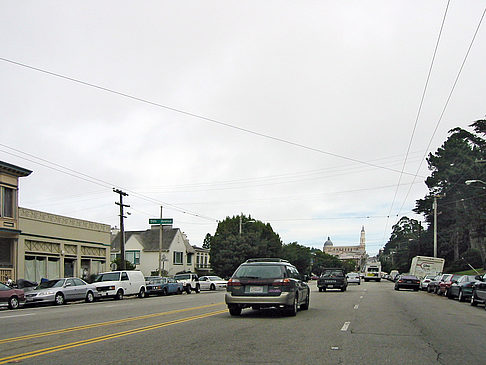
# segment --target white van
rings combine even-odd
[[[120,300],[125,296],[134,295],[138,295],[139,299],[145,297],[146,287],[145,279],[141,271],[131,271],[127,270],[125,271],[117,271],[102,273],[96,278],[93,284],[96,288],[101,298],[110,297]]]

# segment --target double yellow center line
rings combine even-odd
[[[190,321],[209,317],[227,312],[227,309],[216,311],[161,323],[142,327],[84,340],[24,353],[0,358],[0,364],[4,364],[13,361],[18,361],[28,359],[34,357],[90,344],[134,334],[140,333],[165,327]],[[76,331],[115,324],[150,318],[193,310],[217,306],[224,303],[214,304],[172,311],[134,317],[113,321],[99,323],[40,333],[12,338],[0,340],[0,343],[5,343],[42,337],[63,333]]]

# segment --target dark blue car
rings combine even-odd
[[[153,294],[159,295],[178,294],[182,294],[183,290],[182,283],[177,282],[174,278],[160,277],[150,277],[150,280],[147,281],[146,288],[146,296]]]

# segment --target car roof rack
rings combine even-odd
[[[251,258],[253,259],[248,259],[247,258],[246,263],[259,262],[280,262],[289,263],[289,261],[284,259],[276,258]]]

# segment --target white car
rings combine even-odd
[[[357,273],[355,273],[351,272],[353,273],[348,273],[346,276],[348,284],[352,283],[356,283],[356,284],[360,285],[360,280],[361,282],[360,275]]]
[[[227,281],[218,276],[203,276],[199,278],[200,289],[203,290],[211,290],[226,289],[227,283]]]
[[[435,279],[436,275],[427,275],[421,280],[420,285],[420,289],[423,290],[427,290],[428,284],[431,281]]]

